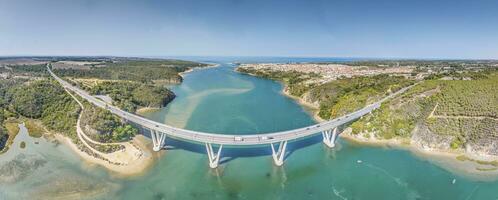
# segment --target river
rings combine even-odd
[[[406,150],[362,146],[339,139],[337,147],[331,150],[320,142],[321,137],[312,137],[301,141],[289,143],[289,154],[283,167],[274,167],[268,146],[234,149],[227,147],[223,149],[221,166],[216,170],[209,169],[204,147],[166,138],[168,147],[151,169],[143,175],[129,178],[116,177],[101,168],[85,165],[67,147],[40,139],[30,138],[22,126],[21,132],[9,152],[0,156],[0,199],[40,198],[57,196],[69,198],[104,199],[294,199],[490,199],[498,199],[498,181],[494,179],[485,180],[454,173]],[[212,60],[197,58],[201,60],[220,63],[219,67],[195,71],[186,75],[182,84],[170,87],[178,97],[163,109],[145,114],[148,118],[183,128],[208,132],[245,134],[269,132],[296,128],[315,123],[308,112],[294,101],[281,94],[282,87],[279,83],[234,72],[231,62],[244,60],[232,58]],[[304,59],[296,60],[264,58],[252,58],[246,62],[269,62],[314,61]],[[19,148],[19,141],[26,141],[26,149]]]

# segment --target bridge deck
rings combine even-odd
[[[412,86],[404,88],[392,94],[373,104],[368,105],[361,109],[338,118],[317,124],[301,128],[291,130],[261,134],[240,135],[226,134],[215,134],[189,130],[178,128],[157,122],[151,120],[135,114],[124,111],[114,106],[110,105],[81,89],[70,84],[53,73],[48,64],[47,66],[48,71],[54,79],[58,81],[62,86],[72,91],[91,103],[101,108],[106,109],[122,118],[142,126],[149,129],[161,132],[173,137],[185,140],[203,143],[210,143],[228,145],[258,145],[269,144],[302,138],[335,128],[341,125],[352,121],[380,107],[381,103],[392,97],[405,91]]]

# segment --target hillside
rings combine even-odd
[[[378,111],[351,124],[353,136],[366,138],[373,137],[378,139],[409,138],[411,142],[423,148],[449,150],[464,149],[468,152],[483,155],[498,155],[498,73],[492,72],[477,80],[431,80],[422,82],[402,95],[384,104]]]
[[[88,104],[83,111],[74,100],[60,85],[49,77],[46,68],[46,64],[50,63],[55,72],[95,95],[101,95],[111,97],[114,104],[126,110],[133,112],[142,107],[151,107],[156,108],[163,107],[175,97],[173,93],[162,85],[154,84],[153,80],[168,80],[165,82],[178,82],[182,80],[179,73],[195,67],[202,67],[208,65],[189,61],[129,58],[87,57],[37,57],[35,58],[12,58],[0,60],[0,124],[0,151],[8,145],[8,141],[13,139],[14,134],[9,134],[6,127],[8,118],[17,122],[12,125],[17,126],[18,121],[26,121],[28,128],[35,127],[34,124],[39,124],[50,131],[62,134],[72,139],[83,151],[90,152],[78,139],[75,128],[78,117],[82,112],[81,122],[93,139],[102,142],[117,142],[128,141],[136,134],[138,130],[123,122],[119,118],[112,114]]]
[[[389,141],[400,141],[404,144],[410,144],[428,150],[437,150],[453,152],[462,152],[477,156],[498,156],[498,71],[482,62],[464,61],[447,62],[443,61],[406,61],[403,63],[416,64],[416,72],[412,73],[409,77],[390,74],[344,77],[322,83],[320,74],[312,74],[286,70],[281,67],[276,70],[271,68],[264,68],[258,69],[250,67],[237,68],[239,72],[280,81],[285,85],[284,92],[301,99],[301,101],[316,108],[316,114],[323,120],[334,118],[356,110],[385,96],[399,89],[415,83],[416,85],[401,95],[382,104],[381,108],[361,118],[350,125],[352,131],[344,133],[355,139],[368,142]],[[360,62],[351,65],[375,65],[379,63],[397,63],[389,61],[379,61],[370,63]]]
[[[276,80],[282,82],[285,86],[284,91],[290,95],[303,99],[307,104],[311,105],[317,109],[317,115],[324,120],[337,117],[359,109],[370,103],[377,101],[391,93],[416,82],[402,76],[383,74],[368,76],[356,76],[349,78],[344,78],[322,83],[316,80],[321,78],[320,74],[310,73],[302,73],[294,71],[282,71],[260,70],[252,68],[236,68],[239,72],[270,79]]]

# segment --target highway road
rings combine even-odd
[[[55,75],[47,64],[48,71],[53,78],[59,82],[62,86],[78,95],[89,102],[101,108],[106,109],[120,117],[151,130],[154,130],[165,134],[172,137],[194,142],[205,143],[210,143],[224,145],[257,145],[270,144],[298,139],[321,133],[323,131],[331,130],[339,126],[357,119],[380,107],[381,103],[405,91],[414,85],[402,89],[390,95],[375,103],[368,105],[361,109],[338,118],[317,124],[301,128],[290,130],[270,133],[260,134],[237,135],[233,134],[219,134],[202,132],[183,129],[171,126],[151,120],[135,114],[124,111],[114,106],[110,105],[99,99],[91,95],[87,92],[71,84]]]

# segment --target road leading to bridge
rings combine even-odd
[[[230,134],[218,134],[195,131],[178,128],[154,121],[135,114],[124,111],[97,98],[91,95],[87,92],[71,84],[55,75],[50,68],[50,64],[48,64],[47,69],[51,76],[61,84],[65,88],[73,92],[94,105],[107,110],[128,121],[132,122],[150,130],[155,151],[159,151],[163,147],[166,136],[172,137],[188,141],[205,144],[210,162],[210,167],[215,168],[218,164],[222,145],[233,145],[237,146],[244,145],[261,145],[270,144],[272,148],[273,156],[276,165],[282,165],[283,163],[287,141],[303,138],[320,133],[322,133],[324,143],[330,147],[334,147],[337,136],[337,127],[357,119],[367,114],[380,107],[381,103],[409,89],[413,85],[402,89],[372,104],[368,105],[361,109],[343,116],[317,124],[301,128],[291,130],[261,134],[240,135]],[[218,152],[214,152],[212,144],[220,145]],[[274,144],[279,143],[278,150],[275,150]]]

